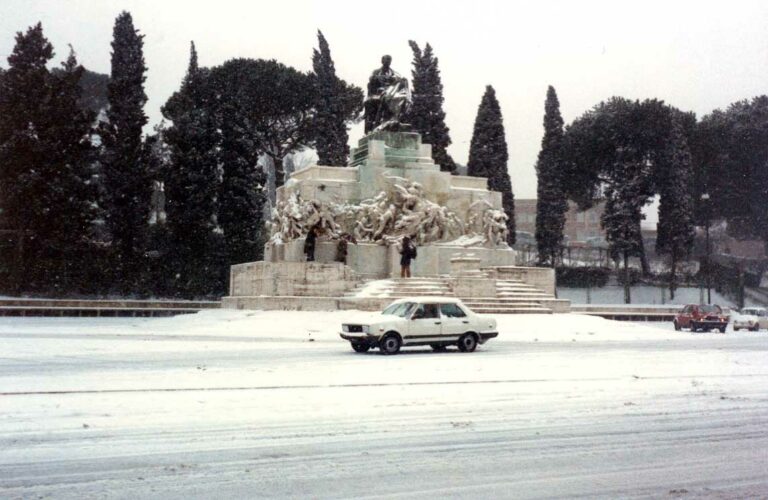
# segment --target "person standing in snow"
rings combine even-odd
[[[401,258],[401,278],[411,278],[411,271],[410,269],[411,261],[417,257],[417,252],[415,244],[411,240],[409,236],[404,236],[399,251]]]

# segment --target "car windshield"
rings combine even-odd
[[[761,316],[765,316],[765,310],[760,309],[756,309],[748,308],[742,310],[741,314],[746,315]]]
[[[715,305],[702,305],[700,306],[699,307],[701,312],[704,313],[719,313],[721,312],[721,308],[719,306]]]
[[[384,309],[382,312],[383,315],[392,315],[400,317],[404,317],[409,314],[415,303],[407,302],[401,303],[393,304]]]

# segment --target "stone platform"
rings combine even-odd
[[[403,279],[365,280],[356,275],[349,266],[339,263],[259,262],[233,266],[231,273],[230,294],[221,301],[224,308],[272,310],[360,310],[379,311],[392,301],[402,297],[419,296],[459,297],[475,312],[494,314],[570,312],[570,301],[554,298],[554,271],[546,268],[494,267],[478,269],[474,267],[479,258],[453,259],[454,271],[452,275]]]
[[[478,265],[487,267],[492,266],[506,266],[514,263],[514,254],[507,248],[465,247],[441,243],[417,247],[418,257],[410,264],[413,276],[434,277],[451,273],[451,259],[463,255],[471,254],[479,259]],[[361,279],[380,279],[400,276],[400,256],[396,246],[362,242],[357,244],[350,244],[345,262]],[[265,251],[265,262],[304,262],[304,237],[287,243],[269,246]],[[315,262],[322,263],[336,263],[338,242],[320,237],[316,243]]]

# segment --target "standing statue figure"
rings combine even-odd
[[[402,121],[410,108],[412,101],[408,80],[390,68],[392,57],[386,54],[382,58],[382,67],[373,71],[368,83],[368,95],[365,102],[365,134],[377,130],[390,130],[395,131],[409,129]]]

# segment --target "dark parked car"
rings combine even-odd
[[[729,318],[718,305],[703,305],[689,304],[679,311],[673,320],[675,329],[679,331],[683,328],[687,328],[693,332],[701,330],[708,331],[714,328],[718,329],[721,333],[725,333]]]

